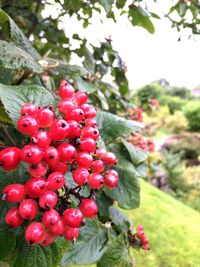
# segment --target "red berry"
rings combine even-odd
[[[58,161],[59,160],[59,156],[58,152],[56,148],[52,146],[50,146],[44,149],[44,160],[47,164],[51,165],[55,165]]]
[[[38,222],[32,222],[27,228],[25,232],[25,239],[27,243],[31,245],[41,243],[44,241],[45,237],[45,232],[43,224]]]
[[[108,189],[112,189],[116,187],[117,187],[118,180],[114,175],[110,174],[106,174],[105,178],[104,179],[104,183],[105,187],[110,188]]]
[[[98,212],[98,208],[95,202],[91,199],[82,199],[81,204],[80,202],[79,208],[81,211],[84,217],[89,218],[93,218]]]
[[[78,154],[75,147],[68,143],[64,142],[60,145],[59,144],[58,151],[59,155],[62,160],[68,162],[66,163],[70,163],[74,162],[77,157],[77,153]]]
[[[52,124],[54,120],[54,112],[51,110],[47,108],[41,108],[43,109],[39,109],[37,114],[37,118],[40,126],[42,128],[50,127]]]
[[[63,234],[64,230],[64,225],[62,220],[59,220],[57,223],[50,227],[50,233],[51,231],[52,235],[57,236],[59,236]]]
[[[116,164],[117,163],[117,159],[115,155],[111,152],[108,152],[101,154],[101,156],[100,156],[102,161],[107,165],[111,166]]]
[[[70,120],[74,120],[78,122],[81,122],[82,121],[84,117],[84,113],[82,109],[80,108],[74,108],[70,113],[66,113],[65,115],[65,119]]]
[[[73,87],[67,82],[69,81],[63,80],[60,83],[59,94],[61,99],[65,99],[73,97],[74,92]]]
[[[74,241],[78,238],[79,234],[79,228],[74,228],[66,226],[64,230],[64,233],[63,234],[66,240],[70,241]]]
[[[32,135],[38,130],[39,126],[39,125],[36,119],[32,117],[28,116],[24,116],[20,117],[20,118],[17,123],[18,129],[20,132],[26,135]]]
[[[106,171],[106,174],[110,174],[116,177],[117,181],[119,179],[119,175],[117,171],[112,169],[113,170],[110,170]]]
[[[87,102],[88,98],[88,94],[85,92],[77,92],[74,94],[74,98],[76,102],[79,106],[85,104]]]
[[[97,127],[97,123],[95,119],[96,118],[87,118],[85,121],[85,126],[88,127]]]
[[[52,140],[50,133],[44,130],[41,130],[37,132],[31,137],[31,142],[38,145],[40,147],[44,148],[49,146]]]
[[[63,174],[65,174],[66,173],[68,169],[68,165],[65,163],[61,161],[59,161],[52,166],[51,167],[51,171],[53,172],[57,172],[58,171],[62,173]]]
[[[65,122],[67,121],[62,119],[58,119],[54,121],[50,128],[50,132],[52,136],[53,139],[57,141],[65,139],[68,136],[69,132],[69,126],[67,122]]]
[[[88,180],[88,184],[90,188],[94,189],[98,189],[102,187],[104,182],[103,176],[101,174],[97,173],[93,173],[89,175]]]
[[[23,222],[23,218],[20,216],[18,207],[13,207],[11,208],[10,208],[5,216],[5,220],[6,224],[7,224],[11,227],[16,228],[20,226]]]
[[[32,199],[24,199],[20,204],[19,209],[19,213],[22,218],[25,219],[33,220],[36,216],[38,211],[38,206],[36,201]]]
[[[53,243],[54,241],[54,237],[51,233],[50,231],[46,231],[45,233],[45,237],[43,241],[43,242],[40,243],[40,245],[44,247],[45,246],[47,246]]]
[[[13,203],[20,202],[24,199],[25,195],[24,185],[20,184],[11,184],[7,186],[3,189],[3,195],[2,199]]]
[[[85,184],[88,180],[89,173],[87,169],[82,168],[78,168],[72,172],[72,175],[74,180],[77,184],[81,186]]]
[[[81,211],[79,209],[75,208],[69,208],[64,211],[63,217],[63,221],[64,225],[74,228],[78,228],[80,227],[83,220],[83,215]]]
[[[24,162],[33,164],[37,164],[38,163],[42,160],[43,156],[43,152],[41,148],[36,145],[27,145],[23,147],[21,151],[21,158]]]
[[[92,165],[92,168],[93,172],[98,173],[102,172],[104,170],[105,166],[103,162],[104,161],[99,160],[95,160]]]
[[[22,116],[27,115],[31,116],[32,117],[36,117],[38,109],[36,105],[31,103],[28,103],[24,104],[21,108],[20,113]]]
[[[88,118],[94,118],[96,116],[96,112],[97,113],[95,108],[94,107],[87,104],[82,105],[81,107],[83,110],[85,114],[85,117]]]
[[[104,149],[97,149],[96,152],[95,152],[98,157],[99,157],[104,153],[106,153],[106,150]]]
[[[52,210],[46,211],[44,212],[42,218],[42,220],[41,220],[44,225],[48,228],[51,228],[51,226],[55,225],[60,219],[59,213],[54,209],[50,209]]]
[[[50,174],[47,179],[48,187],[48,189],[53,190],[57,190],[61,188],[65,183],[64,175],[60,172],[54,172]]]
[[[33,198],[37,198],[43,195],[47,188],[46,181],[45,179],[38,177],[39,178],[36,177],[32,178],[27,182],[26,181],[25,188],[25,192],[29,197]]]
[[[137,237],[140,239],[143,239],[144,235],[144,234],[143,230],[139,230],[137,233]]]
[[[143,230],[142,231],[144,230],[144,226],[142,225],[138,225],[137,227],[137,231]]]
[[[18,167],[18,165],[21,159],[21,157],[20,153],[21,153],[19,148],[15,147],[10,147],[3,149],[0,153],[0,167],[7,171],[13,170]]]
[[[39,198],[39,206],[44,209],[48,209],[46,210],[52,209],[56,206],[58,199],[58,197],[56,193],[52,191],[48,190]]]
[[[81,129],[82,127],[77,121],[73,120],[68,120],[67,122],[69,126],[69,131],[68,138],[73,139],[71,138],[80,137],[81,133]]]
[[[145,250],[150,250],[150,246],[147,244],[145,244],[141,247]]]
[[[80,142],[80,146],[79,147],[81,151],[91,153],[92,151],[93,153],[96,148],[96,141],[95,143],[94,139],[88,137],[86,138],[82,138]]]
[[[149,242],[149,238],[145,236],[142,238],[142,243],[144,244],[148,244]]]
[[[89,154],[85,152],[80,152],[77,157],[76,161],[76,165],[77,163],[78,167],[80,167],[84,168],[89,169],[89,168],[92,164],[94,160],[93,161],[93,157]]]
[[[47,167],[46,163],[42,162],[41,162],[37,164],[31,164],[28,169],[29,173],[34,177],[41,176],[45,175],[47,171]]]
[[[87,127],[83,128],[83,129],[81,133],[81,136],[82,138],[87,137],[89,137],[95,140],[96,141],[99,137],[99,133],[97,128],[93,127]]]
[[[64,114],[70,113],[72,110],[73,109],[76,107],[74,103],[70,100],[63,100],[58,103],[59,108],[59,112],[63,113]]]

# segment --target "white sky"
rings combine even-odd
[[[168,19],[163,18],[160,20],[154,19],[153,21],[156,29],[156,33],[152,35],[142,28],[131,26],[125,16],[118,16],[117,23],[115,23],[111,20],[105,19],[103,25],[100,21],[100,15],[98,14],[92,19],[92,23],[88,28],[84,29],[81,26],[74,18],[64,17],[63,26],[68,36],[78,31],[81,37],[86,37],[88,41],[94,44],[98,44],[99,41],[103,41],[105,37],[111,35],[114,47],[118,52],[128,67],[127,77],[128,77],[130,84],[130,88],[134,89],[161,78],[167,79],[172,85],[185,86],[191,88],[193,88],[200,83],[199,65],[200,63],[200,38],[196,38],[196,42],[193,38],[189,40],[187,37],[188,32],[186,30],[182,35],[182,40],[178,43],[178,39],[180,35],[176,30],[171,28],[171,25]],[[148,0],[152,11],[156,11],[162,16],[168,9],[171,0],[154,3]],[[55,12],[55,10],[48,9],[49,13]]]

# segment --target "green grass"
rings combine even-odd
[[[145,227],[145,233],[150,238],[152,251],[139,251],[132,250],[131,252],[136,262],[136,267],[200,267],[200,213],[197,212],[181,203],[170,196],[160,191],[143,181],[142,182],[141,205],[140,209],[128,211],[124,211],[128,216],[134,225],[142,223]],[[94,267],[95,265],[90,265],[90,267]],[[111,266],[104,266],[107,267],[113,267]]]

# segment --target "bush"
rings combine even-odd
[[[190,99],[192,97],[191,92],[188,88],[184,87],[172,87],[166,92],[172,96],[177,96],[183,99]]]
[[[185,106],[184,112],[186,117],[188,121],[188,125],[190,130],[195,131],[200,131],[200,103],[196,101],[190,101],[186,107]]]
[[[163,95],[160,100],[160,104],[163,105],[164,105],[168,106],[170,114],[174,114],[175,111],[180,111],[184,107],[187,102],[186,100],[182,99],[179,97],[175,97],[167,95]]]
[[[167,128],[168,129],[173,133],[179,133],[184,130],[187,129],[188,125],[187,120],[181,111],[176,111],[174,114],[166,118],[166,125],[165,125]]]

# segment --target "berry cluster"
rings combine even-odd
[[[133,144],[133,145],[138,147],[146,151],[150,152],[154,152],[155,148],[154,142],[151,140],[147,139],[139,133],[135,132],[133,133],[132,134],[132,135],[128,137],[128,141]]]
[[[116,170],[109,168],[117,163],[117,159],[114,154],[98,148],[96,143],[99,137],[99,134],[95,118],[96,116],[96,109],[87,103],[88,95],[84,92],[74,92],[73,88],[67,81],[63,80],[60,84],[59,93],[61,99],[56,107],[44,107],[40,108],[31,103],[24,104],[21,108],[21,116],[18,121],[18,130],[22,133],[30,137],[30,143],[21,148],[13,147],[6,148],[0,152],[0,165],[5,171],[10,171],[18,167],[20,161],[27,163],[30,179],[24,184],[10,184],[3,189],[3,194],[2,199],[17,204],[9,209],[5,217],[5,221],[10,227],[17,228],[25,221],[32,221],[24,224],[26,228],[25,233],[25,240],[30,244],[40,244],[44,246],[51,244],[56,236],[62,235],[68,240],[72,241],[78,237],[80,228],[84,223],[84,218],[93,218],[98,212],[98,207],[95,202],[95,195],[96,191],[104,186],[110,189],[116,188],[118,182],[119,176]],[[69,189],[65,180],[64,175],[70,168],[74,182],[78,185],[74,188]],[[87,186],[90,190],[89,196],[85,197],[81,195],[81,188]],[[78,201],[77,207],[73,207],[70,198],[71,195],[75,196]]]
[[[130,117],[130,119],[140,122],[143,122],[143,111],[142,109],[138,107],[139,108],[133,108],[135,109],[131,108],[129,108],[128,107],[127,112]]]
[[[144,229],[143,225],[139,225],[136,230],[136,235],[140,242],[140,246],[145,250],[149,250],[150,249],[149,242],[149,238],[144,235]]]
[[[153,110],[159,110],[160,109],[160,105],[157,99],[149,99],[149,103]]]

